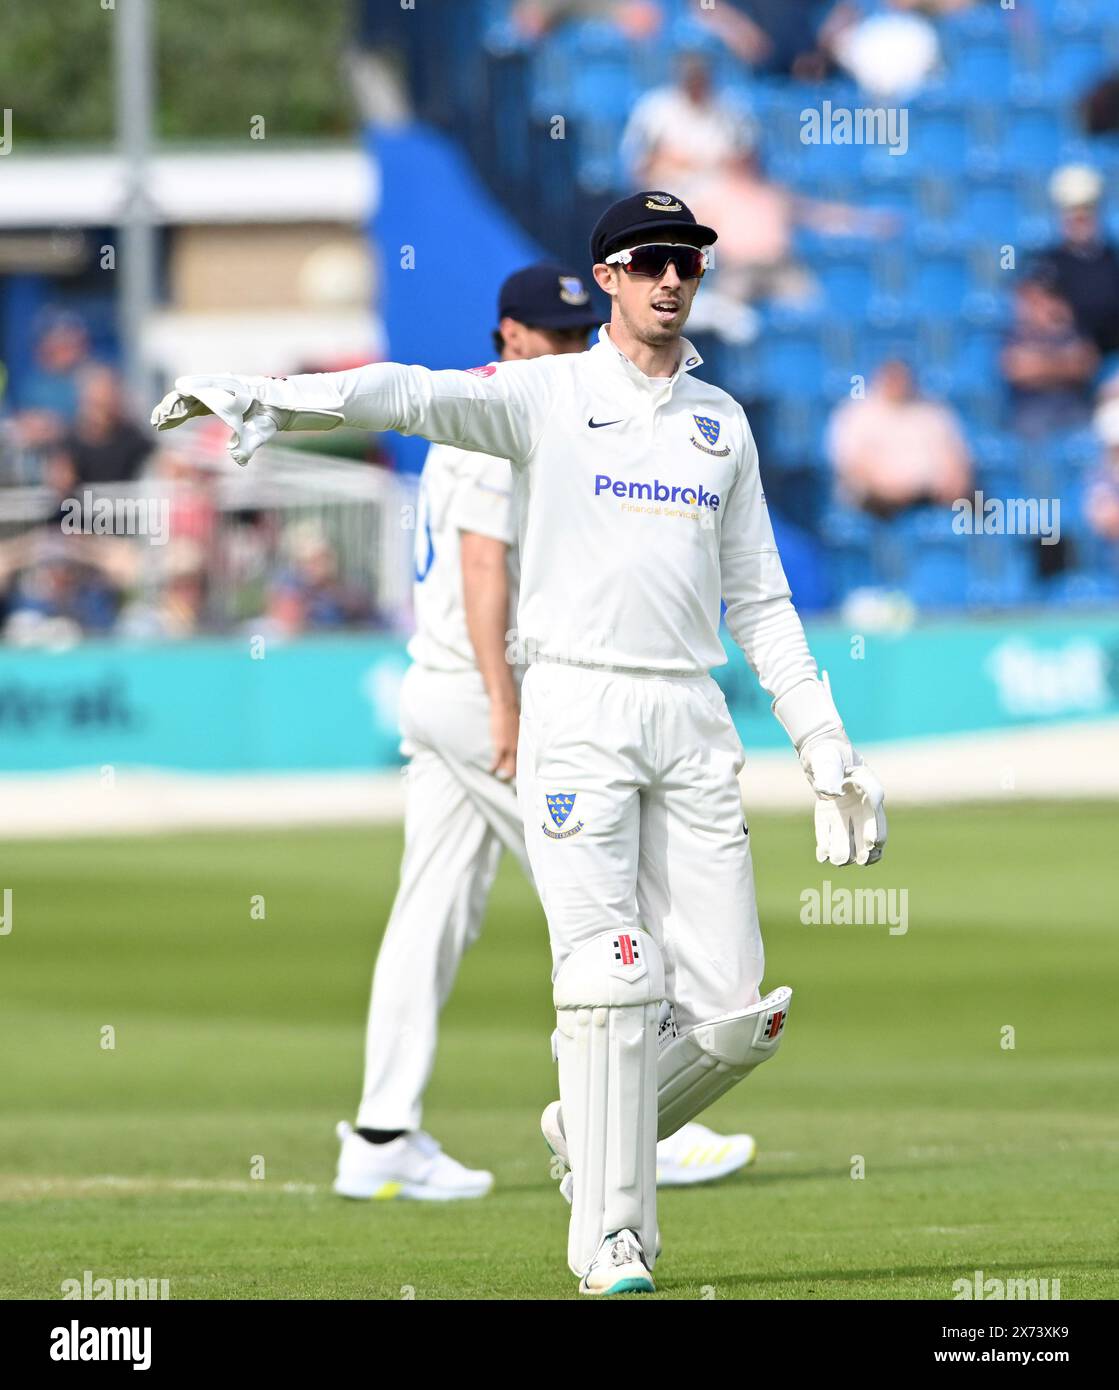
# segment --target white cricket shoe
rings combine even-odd
[[[752,1163],[758,1147],[752,1136],[746,1134],[723,1136],[697,1122],[689,1122],[675,1134],[657,1144],[657,1184],[663,1187],[692,1185],[717,1180]],[[569,1167],[569,1157],[563,1126],[560,1102],[552,1101],[541,1115],[541,1129],[546,1142],[555,1156]],[[569,1173],[560,1184],[560,1192],[570,1201]]]
[[[662,1187],[685,1186],[715,1181],[751,1164],[756,1157],[757,1147],[755,1139],[748,1134],[720,1135],[701,1123],[689,1122],[673,1135],[657,1144],[657,1184]]]
[[[641,1242],[632,1230],[624,1229],[604,1238],[591,1264],[579,1282],[579,1290],[582,1294],[605,1296],[627,1293],[655,1292],[655,1286],[652,1275],[646,1263]]]
[[[494,1180],[491,1172],[469,1169],[448,1156],[431,1136],[422,1131],[407,1133],[385,1144],[371,1144],[343,1120],[335,1130],[342,1144],[333,1192],[348,1198],[368,1200],[406,1200],[439,1201],[482,1197],[492,1190]]]

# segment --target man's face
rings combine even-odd
[[[503,340],[502,357],[503,361],[531,359],[546,355],[561,355],[581,352],[586,349],[590,329],[583,327],[568,329],[544,329],[523,324],[511,318],[504,318],[498,327]]]
[[[710,75],[706,64],[701,57],[689,57],[681,61],[679,72],[679,85],[693,103],[700,104],[706,101],[710,94]]]
[[[1069,208],[1064,211],[1062,218],[1063,233],[1066,241],[1075,245],[1081,245],[1091,243],[1097,239],[1099,228],[1099,217],[1097,204],[1086,204]]]
[[[897,404],[904,403],[912,398],[914,385],[912,375],[906,363],[898,360],[891,360],[884,363],[877,374],[874,384],[879,395],[887,401]]]
[[[84,359],[87,349],[87,341],[84,333],[77,325],[57,324],[47,330],[40,341],[37,350],[40,363],[49,371],[55,373],[65,373],[71,371]]]
[[[650,347],[659,347],[674,341],[682,333],[700,282],[699,277],[681,280],[674,264],[670,260],[658,277],[634,275],[620,265],[600,263],[594,267],[595,280],[613,300],[615,311],[629,333],[640,342]]]
[[[1065,300],[1039,283],[1024,282],[1020,288],[1017,307],[1019,321],[1025,327],[1043,330],[1052,330],[1066,328],[1072,323],[1072,313]]]

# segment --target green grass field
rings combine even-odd
[[[468,957],[446,1016],[425,1122],[454,1155],[497,1173],[492,1197],[461,1204],[349,1203],[333,1197],[334,1123],[356,1108],[369,973],[395,884],[400,837],[396,829],[205,835],[0,845],[0,889],[13,888],[13,931],[0,939],[0,1298],[56,1298],[66,1277],[168,1278],[172,1298],[547,1298],[576,1296],[563,1259],[567,1208],[556,1191],[536,1120],[554,1092],[546,937],[540,907],[512,864],[502,867],[483,938]],[[1119,1294],[1115,1176],[1119,1148],[1115,870],[1119,811],[1114,805],[1006,805],[893,814],[888,859],[864,878],[815,865],[807,819],[760,816],[751,823],[771,986],[790,982],[797,992],[781,1055],[709,1112],[713,1125],[754,1132],[761,1149],[755,1168],[718,1186],[663,1194],[657,1298],[950,1298],[952,1280],[974,1276],[1060,1278],[1062,1299]],[[909,928],[801,925],[800,893],[830,876],[833,883],[907,888]],[[251,895],[264,894],[267,920],[251,919]],[[100,1046],[104,1026],[115,1029],[115,1049]]]

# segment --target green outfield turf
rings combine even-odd
[[[345,1202],[331,1195],[335,1122],[356,1108],[369,971],[394,887],[400,833],[392,829],[207,835],[0,845],[0,889],[13,888],[13,931],[0,939],[0,1297],[57,1297],[64,1278],[167,1278],[172,1298],[478,1298],[575,1296],[563,1259],[566,1216],[536,1124],[554,1090],[546,939],[541,911],[513,865],[503,866],[482,940],[468,957],[446,1016],[425,1122],[454,1155],[497,1174],[491,1198],[446,1206]],[[1058,1278],[1063,1299],[1118,1294],[1115,1176],[1118,1157],[1116,806],[1008,805],[893,814],[888,860],[863,876],[815,865],[807,818],[756,817],[751,828],[771,986],[789,982],[797,992],[780,1056],[713,1108],[711,1123],[756,1134],[761,1152],[755,1169],[714,1187],[664,1193],[658,1298],[950,1298],[958,1277]],[[802,925],[800,894],[829,877],[834,885],[907,889],[909,927]],[[266,920],[249,915],[255,894],[264,895]],[[103,1027],[115,1029],[115,1049],[101,1047]]]

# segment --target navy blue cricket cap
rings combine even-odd
[[[717,234],[714,229],[698,223],[690,209],[678,198],[664,191],[642,191],[616,202],[603,213],[592,232],[590,246],[593,263],[599,264],[613,251],[644,242],[670,241],[700,247],[709,247],[717,241]]]
[[[529,327],[556,330],[597,327],[602,321],[602,316],[592,303],[590,292],[581,278],[561,265],[549,262],[534,263],[510,275],[501,286],[498,309],[499,320],[508,317]]]

